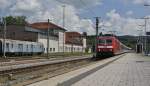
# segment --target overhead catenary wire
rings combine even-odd
[[[85,6],[89,9],[92,14],[92,15],[96,15],[96,13],[90,8],[88,6],[83,0],[79,0],[83,6]],[[65,1],[57,0],[55,0],[61,3],[65,3]]]
[[[83,5],[87,7],[92,14],[92,15],[96,15],[96,14],[92,9],[88,7],[86,3],[82,0],[79,0]]]

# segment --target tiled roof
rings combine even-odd
[[[65,34],[70,35],[80,36],[82,35],[78,32],[65,32]]]
[[[81,37],[82,35],[78,32],[65,32],[65,43],[68,44],[82,45],[82,41]]]
[[[55,24],[51,23],[47,24],[49,23],[47,22],[35,22],[37,23],[33,23],[28,26],[30,26],[37,29],[44,30],[48,29],[48,25],[49,25],[49,28],[52,29],[58,29],[66,31],[67,30]]]

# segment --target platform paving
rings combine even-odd
[[[104,60],[104,61],[97,62],[96,64],[90,65],[84,68],[79,69],[68,73],[45,80],[35,83],[28,85],[31,86],[150,86],[150,57],[146,56],[143,56],[139,54],[132,53],[128,53],[119,57],[118,56]],[[107,65],[104,65],[106,66],[100,68],[100,66],[109,62],[112,61],[113,59],[114,61]],[[89,70],[93,70],[96,68],[97,70],[91,73],[89,73]],[[119,59],[116,59],[117,58]],[[114,60],[115,59],[117,60]],[[85,75],[87,76],[84,76]]]
[[[114,62],[101,69],[97,71],[92,74],[91,74],[77,82],[71,85],[72,86],[150,86],[150,57],[143,56],[139,54],[130,53],[121,58]]]
[[[33,83],[27,86],[68,86],[72,85],[72,84],[77,82],[78,81],[79,81],[89,75],[100,69],[105,66],[118,59],[124,56],[125,55],[127,55],[125,54],[123,55],[121,55],[109,58],[99,61],[97,61],[91,64],[85,65],[87,66],[82,67],[79,69],[72,71],[68,73],[63,74],[55,77],[49,78],[45,80],[40,81],[35,83]]]

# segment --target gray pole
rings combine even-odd
[[[96,31],[95,44],[95,54],[97,51],[97,46],[98,40],[97,42],[98,34],[99,22],[99,17],[96,17]]]
[[[48,18],[48,27],[47,31],[48,29],[47,36],[47,58],[49,58],[49,36],[50,35],[49,31],[50,33],[49,28],[49,24],[50,20]]]
[[[7,19],[3,18],[4,26],[4,31],[3,38],[4,36],[3,41],[3,57],[6,58],[6,54],[5,56],[6,50],[5,51],[6,43],[6,20]]]
[[[82,34],[81,38],[82,36],[81,40],[82,38],[82,56],[84,52],[83,53],[84,43],[84,36]]]
[[[63,5],[62,8],[63,6],[63,28],[65,28],[65,7],[67,6]],[[63,54],[64,52],[64,40],[65,42],[64,37],[65,32],[63,35]]]
[[[147,47],[146,49],[147,45],[147,37],[146,32],[147,20],[145,18],[145,53],[146,55]]]
[[[72,47],[71,50],[72,48],[71,52],[73,55],[73,41],[72,43]]]

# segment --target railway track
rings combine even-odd
[[[36,58],[32,59],[34,58],[30,59],[29,58],[27,59],[14,59],[16,58],[12,59],[7,59],[3,60],[5,59],[1,60],[0,61],[0,66],[14,65],[21,64],[32,63],[39,62],[43,62],[48,60],[51,61],[62,60],[76,58],[82,58],[82,56],[72,56],[74,57],[69,58],[71,57],[66,57],[52,58],[47,59],[37,58],[39,59]],[[84,57],[88,57],[90,55],[84,55]]]
[[[75,70],[88,65],[96,63],[96,61],[91,60],[91,57],[89,57],[85,56],[87,57],[69,58],[64,58],[52,60],[41,59],[39,60],[27,60],[23,61],[9,62],[1,64],[0,69],[0,86],[23,86],[36,82],[53,77],[61,74],[69,72],[73,70]]]
[[[33,60],[19,61],[5,62],[0,64],[0,86],[20,86],[24,85],[38,81],[45,79],[61,74],[71,71],[84,66],[93,62],[89,59],[91,59],[91,57],[80,57],[78,58],[70,58],[55,60],[45,60],[47,59]]]

